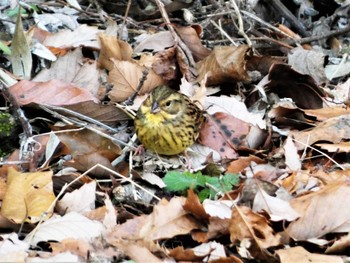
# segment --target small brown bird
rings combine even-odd
[[[136,133],[138,138],[145,147],[161,155],[175,155],[185,151],[190,146],[195,142],[199,134],[200,127],[204,118],[203,113],[188,97],[173,90],[166,86],[159,86],[153,90],[147,99],[143,103],[137,112],[134,122]]]

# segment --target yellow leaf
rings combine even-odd
[[[44,172],[20,173],[10,166],[8,173],[7,190],[4,197],[1,212],[3,216],[18,224],[24,222],[24,221],[32,223],[38,222],[42,214],[47,211],[51,214],[52,210],[48,211],[49,207],[55,199],[55,196],[53,192],[52,175],[52,171]]]

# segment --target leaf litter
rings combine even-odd
[[[30,261],[71,262],[94,261],[169,262],[246,262],[250,260],[273,262],[346,262],[349,252],[349,142],[349,49],[347,45],[350,29],[347,22],[348,2],[272,1],[267,6],[264,1],[122,1],[116,5],[102,0],[89,4],[83,1],[20,3],[1,6],[0,67],[1,93],[0,134],[2,142],[0,176],[0,256],[2,260],[18,262]],[[187,95],[203,110],[206,116],[198,141],[183,155],[166,157],[147,151],[139,152],[132,120],[140,104],[155,87],[164,84]],[[8,113],[16,120],[10,123],[6,122]]]

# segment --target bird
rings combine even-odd
[[[183,152],[195,142],[199,134],[201,126],[204,120],[204,115],[202,110],[185,95],[174,90],[165,85],[162,85],[155,88],[145,100],[137,111],[134,121],[135,132],[139,140],[145,148],[162,155],[170,156],[179,154]]]

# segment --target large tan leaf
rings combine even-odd
[[[38,229],[34,230],[24,239],[32,245],[36,245],[38,242],[52,240],[61,241],[68,238],[72,238],[85,240],[89,241],[93,238],[101,235],[101,234],[104,229],[103,224],[97,221],[91,220],[82,215],[75,212],[71,212],[61,217],[53,217],[48,220],[40,225]]]
[[[69,105],[85,101],[93,101],[97,102],[98,100],[88,91],[73,85],[62,82],[55,80],[51,80],[47,82],[35,82],[23,80],[12,86],[9,90],[16,99],[20,106],[26,105],[32,103],[54,105],[58,106],[65,105]]]
[[[317,238],[329,233],[348,232],[350,231],[350,212],[349,208],[350,198],[349,192],[350,192],[350,182],[341,182],[328,185],[319,191],[306,195],[294,199],[290,202],[292,206],[301,216],[300,218],[289,225],[286,231],[291,237],[297,240],[306,240],[312,238]]]
[[[51,213],[53,211],[48,209],[55,199],[55,195],[53,194],[52,179],[52,171],[44,172],[21,173],[10,167],[8,173],[8,186],[2,205],[1,214],[11,220],[17,223],[21,223],[25,221],[33,223],[38,222],[42,214],[45,212]]]
[[[326,141],[334,143],[338,143],[342,141],[342,140],[346,140],[350,139],[350,131],[349,127],[350,119],[350,115],[344,115],[328,119],[322,122],[312,129],[307,130],[303,131],[293,131],[289,134],[294,137],[296,146],[299,150],[303,150],[307,145],[311,145],[318,141]]]
[[[201,81],[207,74],[207,86],[220,84],[227,81],[231,82],[240,81],[248,81],[250,78],[247,73],[246,66],[246,57],[248,54],[250,49],[247,45],[242,45],[237,47],[233,46],[224,47],[224,46],[215,47],[211,54],[201,61],[197,63],[198,71],[198,81]]]
[[[113,102],[117,102],[124,101],[136,92],[139,82],[143,75],[143,71],[147,69],[133,62],[125,61],[112,60],[114,64],[114,68],[109,72],[109,82],[113,84],[113,89],[109,93],[109,97]],[[164,82],[162,78],[156,74],[153,70],[149,70],[147,76],[139,93],[141,95],[149,92],[156,87],[163,84]]]

